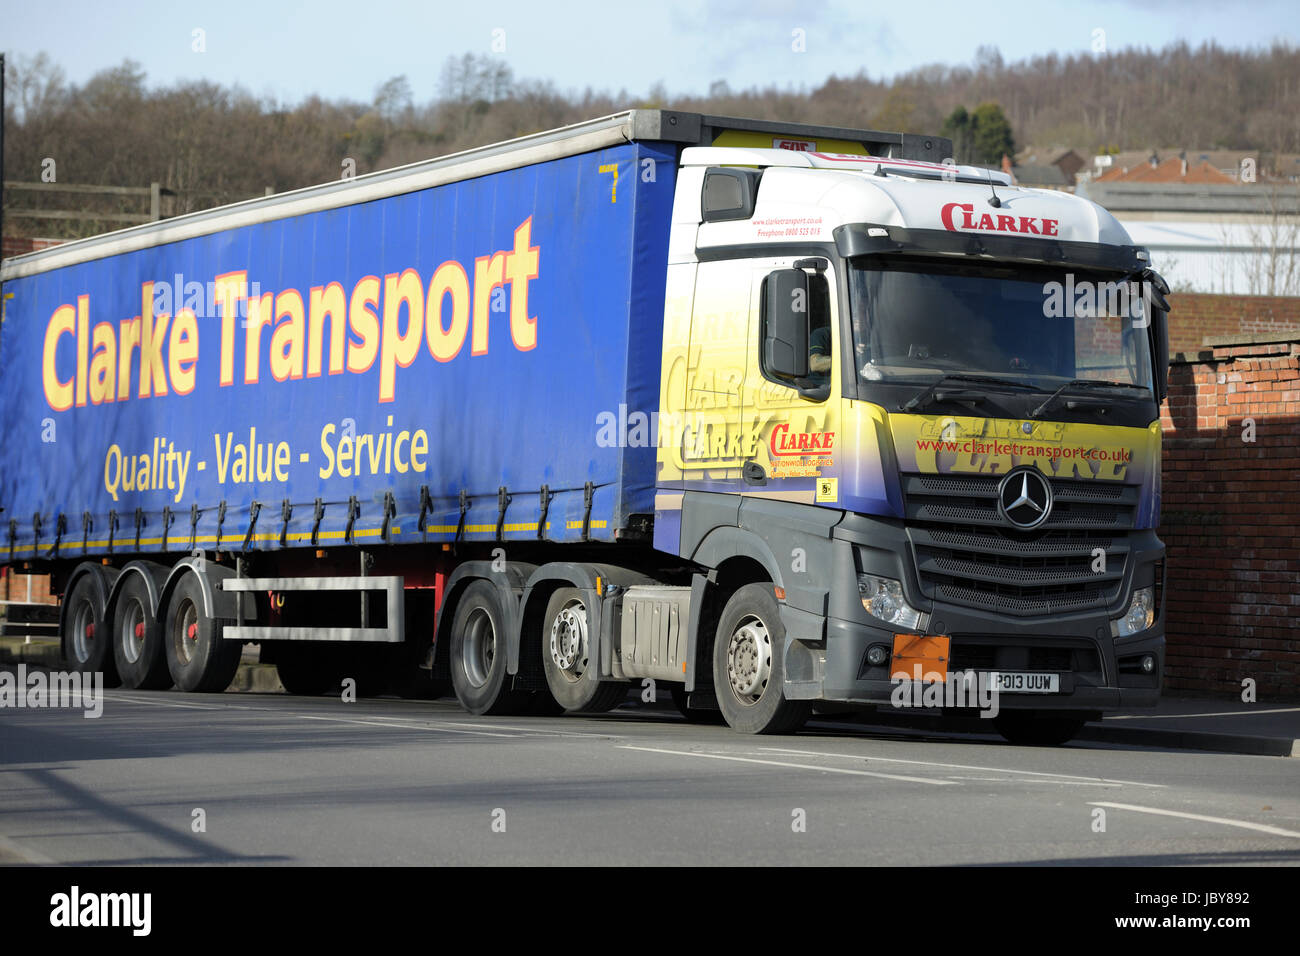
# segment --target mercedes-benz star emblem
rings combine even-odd
[[[1004,478],[999,487],[999,502],[1002,513],[1012,524],[1025,529],[1036,527],[1047,518],[1052,506],[1052,495],[1050,485],[1044,476],[1034,468],[1013,470]]]

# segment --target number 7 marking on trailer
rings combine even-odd
[[[618,179],[618,168],[617,164],[605,164],[598,167],[598,173],[613,173],[613,181],[611,187],[611,203],[616,203],[616,194]]]

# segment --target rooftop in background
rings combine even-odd
[[[1264,216],[1300,214],[1300,185],[1288,183],[1269,183],[1246,186],[1232,182],[1196,183],[1185,181],[1152,181],[1110,180],[1078,183],[1076,194],[1094,201],[1113,213],[1164,213],[1228,215],[1239,214]]]
[[[1163,160],[1153,159],[1131,167],[1115,166],[1094,179],[1095,183],[1122,182],[1205,184],[1231,185],[1237,182],[1235,178],[1225,174],[1205,160],[1195,162],[1177,157],[1171,157]]]
[[[1089,168],[1081,171],[1078,178],[1089,181],[1217,182],[1250,183],[1300,182],[1300,154],[1269,152],[1254,150],[1205,150],[1170,148],[1095,155]],[[1187,163],[1189,179],[1181,179],[1179,175],[1171,175],[1170,170],[1181,174],[1183,160]],[[1221,175],[1224,179],[1217,179],[1204,171],[1207,167]]]
[[[1072,149],[1025,147],[1018,155],[1012,170],[1018,183],[1028,186],[1060,189],[1073,187],[1076,183],[1076,176],[1089,165],[1079,151]]]

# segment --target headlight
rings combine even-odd
[[[927,625],[929,616],[910,606],[904,598],[900,582],[896,580],[867,574],[859,574],[858,579],[860,594],[864,608],[873,616],[887,623],[907,629],[922,629]]]
[[[1154,587],[1147,587],[1136,590],[1133,594],[1129,608],[1123,617],[1111,621],[1112,637],[1123,637],[1138,633],[1152,626],[1155,614]]]

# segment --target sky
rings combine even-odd
[[[1300,46],[1300,1],[1253,0],[1240,5],[1220,0],[1158,0],[1022,4],[835,0],[700,0],[650,0],[592,3],[552,0],[442,3],[369,0],[170,2],[120,0],[0,0],[0,50],[13,57],[46,52],[74,84],[129,58],[141,63],[151,87],[204,78],[291,105],[308,96],[369,101],[384,80],[405,74],[417,104],[436,97],[441,69],[447,57],[468,52],[501,57],[518,78],[550,80],[563,92],[626,90],[630,99],[642,98],[658,82],[671,94],[704,94],[715,81],[725,80],[733,91],[753,86],[812,89],[833,74],[886,78],[926,64],[969,65],[981,45],[996,46],[1008,63],[1044,53],[1092,53],[1096,48],[1161,47],[1182,39],[1195,47],[1208,39],[1230,48],[1262,47],[1281,40]]]

